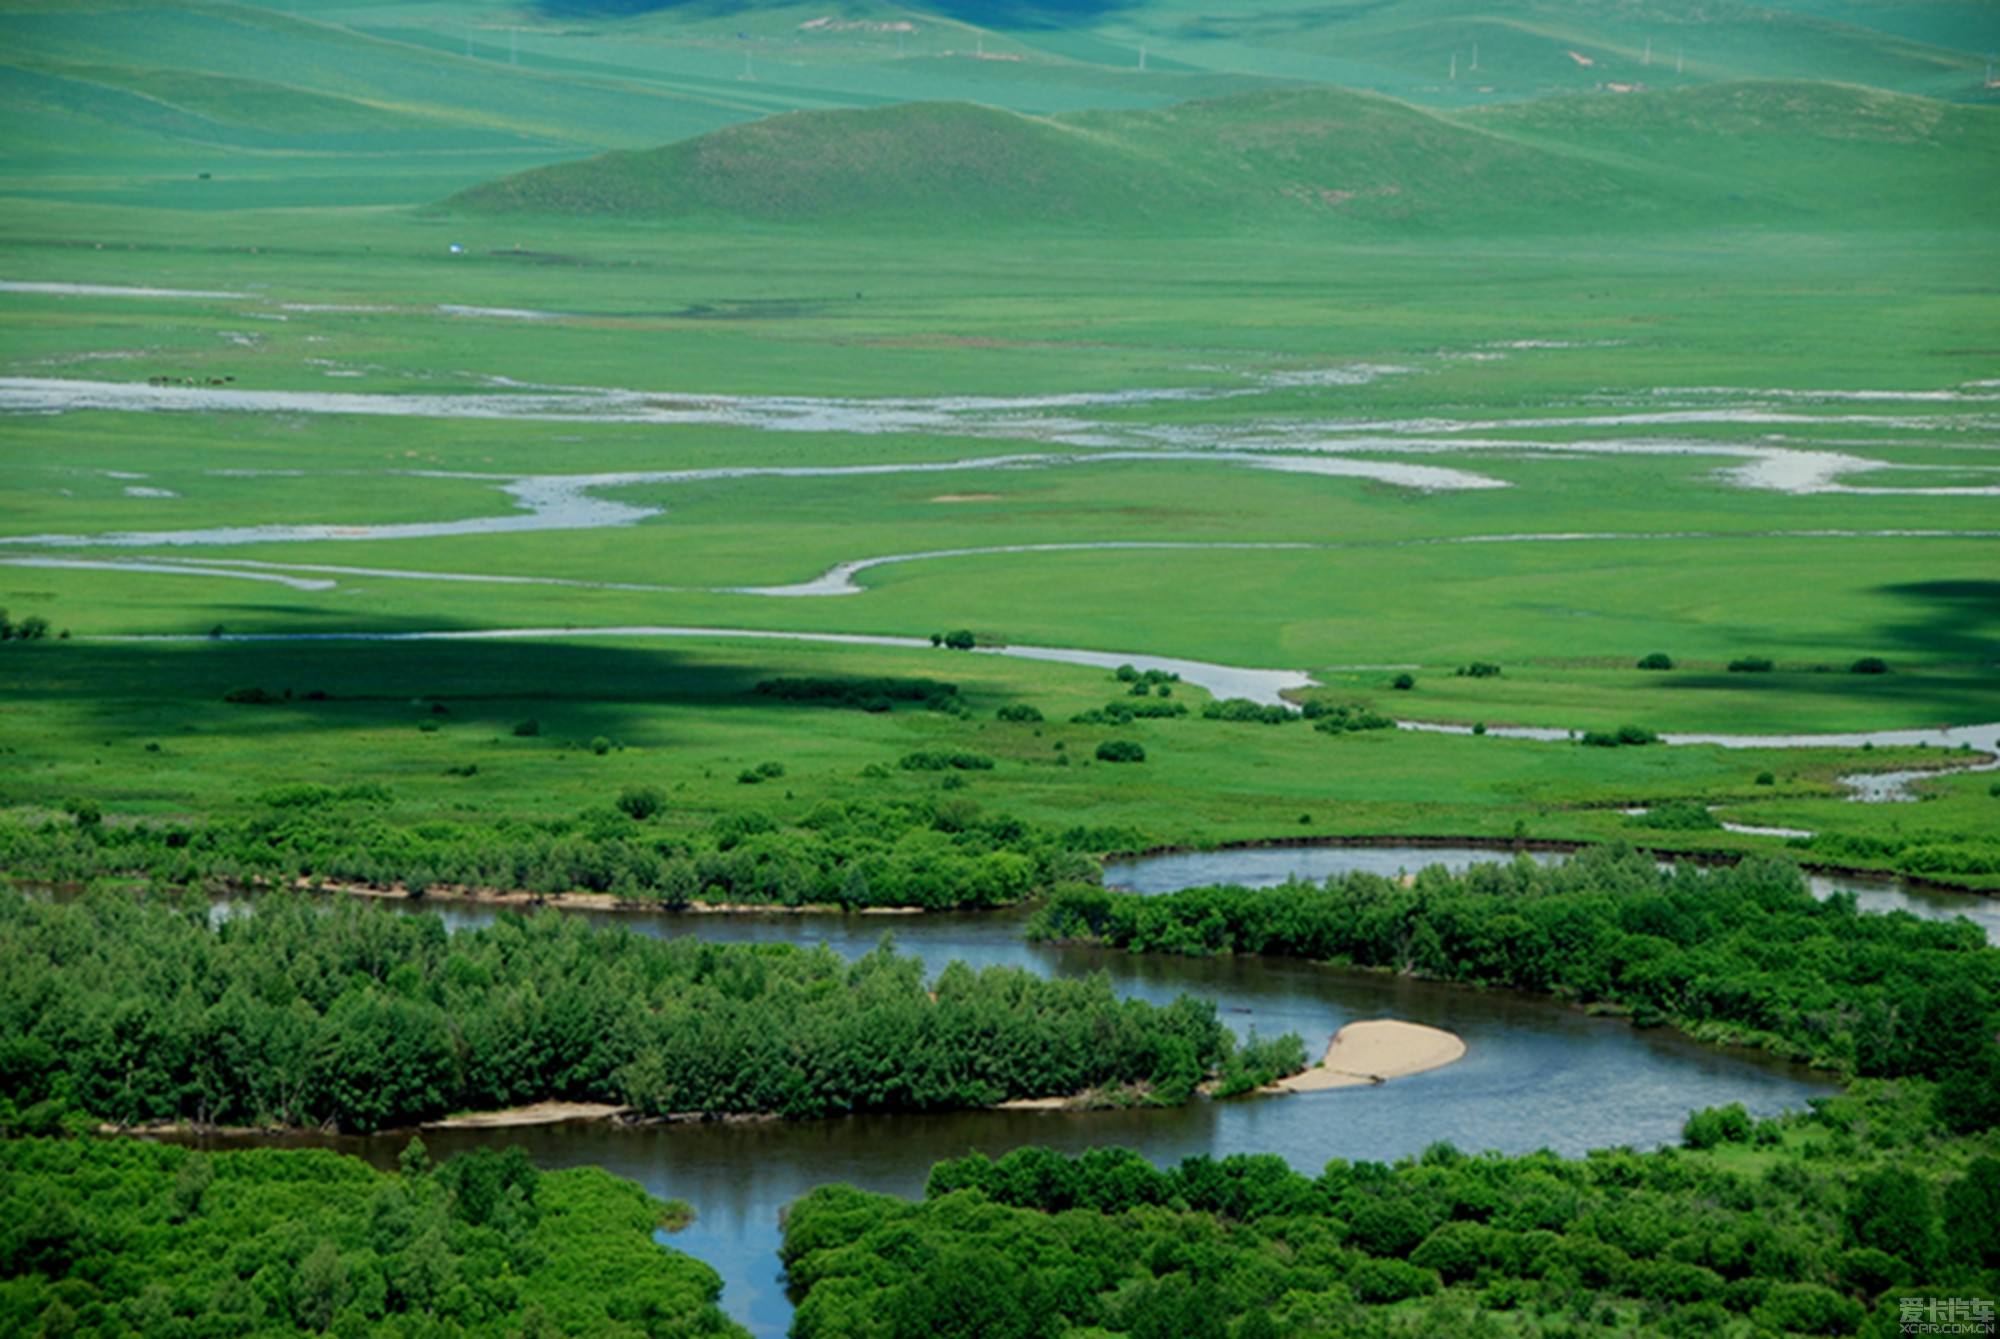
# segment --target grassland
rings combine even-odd
[[[72,640],[0,644],[1,799],[17,818],[91,798],[117,821],[241,812],[269,785],[364,776],[393,786],[396,817],[566,815],[643,781],[673,795],[673,821],[938,785],[862,771],[917,747],[975,747],[1001,764],[968,784],[980,806],[1040,822],[1103,821],[1165,843],[1338,834],[1631,836],[1617,805],[1700,797],[1747,821],[1984,849],[1995,805],[1981,776],[1948,778],[1915,807],[1848,804],[1831,778],[1899,754],[1628,749],[1176,720],[1134,723],[1143,767],[1083,765],[1105,729],[1064,723],[1122,690],[1099,671],[898,649],[630,638],[443,644],[118,643],[123,635],[662,625],[918,636],[964,626],[989,639],[1307,671],[1330,698],[1435,721],[1744,732],[1859,730],[2000,720],[1995,664],[1992,110],[1964,86],[1975,25],[1950,5],[1911,6],[1891,33],[1830,7],[1790,13],[1862,88],[1732,79],[1813,71],[1708,54],[1648,93],[1516,103],[1526,83],[1467,98],[1409,75],[1443,12],[1301,16],[1202,37],[1169,5],[1118,10],[1095,30],[972,27],[802,29],[819,11],[497,19],[459,6],[347,4],[290,14],[244,6],[8,7],[10,125],[0,163],[0,280],[226,292],[226,298],[4,291],[0,378],[224,383],[206,408],[13,413],[0,424],[0,606],[72,631]],[[935,675],[963,682],[975,719],[772,707],[748,689],[775,674]],[[1645,36],[1581,8],[1480,18],[1482,61],[1583,52],[1629,62]],[[530,477],[633,510],[612,526],[480,532]],[[862,558],[1018,547],[869,567],[845,597],[759,596]],[[131,545],[106,537],[225,526],[326,526],[316,535]],[[1327,56],[1316,23],[1378,94],[1291,87]],[[249,684],[331,697],[265,709],[220,702]],[[1839,456],[1800,488],[1739,476]],[[1703,832],[1648,837],[1745,850],[1774,839]],[[1415,488],[1392,481],[1409,465],[1487,486]],[[741,768],[783,759],[783,787],[738,785]],[[1041,708],[1044,727],[994,723],[1008,702]],[[365,528],[430,523],[462,533],[369,537]],[[1365,188],[1350,202],[1296,197],[1345,180]],[[922,230],[878,226],[922,197]],[[1727,674],[1741,655],[1773,657],[1775,674]],[[1502,663],[1499,678],[1454,678],[1473,659]],[[480,210],[440,200],[489,181]],[[1887,659],[1891,675],[1845,673],[1863,655]],[[1120,69],[1128,37],[1158,65]],[[563,403],[522,412],[523,383]],[[947,466],[1028,454],[1015,469]]]

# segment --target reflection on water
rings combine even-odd
[[[1121,993],[1162,1002],[1184,991],[1215,1000],[1224,1020],[1240,1032],[1298,1032],[1314,1051],[1349,1020],[1389,1015],[1454,1031],[1469,1043],[1466,1058],[1451,1066],[1375,1087],[1194,1104],[1174,1110],[1091,1113],[967,1112],[786,1122],[623,1128],[584,1123],[515,1130],[431,1132],[424,1139],[438,1155],[482,1144],[520,1145],[546,1167],[597,1165],[697,1207],[697,1222],[670,1243],[709,1262],[725,1277],[724,1308],[760,1334],[783,1334],[791,1316],[776,1255],[783,1207],[816,1185],[837,1181],[901,1195],[919,1195],[931,1164],[975,1149],[995,1156],[1027,1143],[1072,1150],[1117,1143],[1162,1164],[1200,1153],[1276,1152],[1308,1174],[1334,1158],[1387,1160],[1412,1155],[1438,1139],[1472,1150],[1580,1152],[1611,1145],[1653,1146],[1674,1140],[1689,1109],[1734,1101],[1767,1115],[1834,1089],[1826,1077],[1753,1054],[1700,1046],[1671,1032],[1638,1030],[1529,996],[1446,986],[1289,960],[1151,957],[1023,942],[1021,911],[916,917],[577,913],[644,933],[713,941],[822,943],[851,958],[874,948],[886,934],[934,973],[955,958],[976,966],[1013,965],[1060,977],[1105,972]],[[1106,881],[1148,893],[1218,881],[1264,884],[1362,869],[1391,874],[1437,862],[1459,867],[1497,855],[1476,848],[1304,847],[1165,856],[1111,866]],[[1954,914],[1981,900],[1818,878],[1817,892],[1850,886],[1870,909],[1898,906],[1929,916]],[[315,1139],[391,1165],[405,1137]],[[489,923],[501,913],[491,907],[433,905],[454,930]]]
[[[1321,880],[1358,870],[1390,877],[1438,864],[1459,871],[1473,864],[1516,858],[1512,851],[1465,845],[1430,847],[1392,846],[1310,846],[1242,849],[1154,856],[1106,864],[1104,875],[1107,885],[1151,895],[1210,884],[1233,883],[1251,887],[1275,886],[1290,878]],[[1966,918],[1982,928],[1989,943],[2000,944],[2000,899],[1982,894],[1913,887],[1889,876],[1812,874],[1806,880],[1815,896],[1825,898],[1837,892],[1852,892],[1860,909],[1874,912],[1905,911],[1925,919]],[[1566,858],[1557,852],[1525,852],[1526,857],[1545,864]]]

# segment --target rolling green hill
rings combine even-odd
[[[885,0],[754,0],[728,5],[623,0],[502,6],[476,0],[0,0],[0,190],[67,199],[196,208],[417,203],[512,170],[614,149],[640,149],[790,112],[876,109],[910,103],[969,102],[1048,119],[1098,111],[1140,111],[1314,84],[1373,91],[1419,107],[1458,109],[1623,89],[1670,91],[1765,78],[1835,81],[1965,103],[2000,101],[1985,79],[1988,52],[2000,51],[2000,7],[1978,0],[1662,0],[1270,0],[1220,6],[1188,0],[1127,0],[1119,4],[978,0],[908,7]]]
[[[1033,224],[1200,231],[1264,224],[1457,231],[1659,222],[1869,224],[1962,222],[1990,215],[2000,198],[1986,165],[2000,157],[2000,112],[1838,85],[1768,82],[1659,93],[1554,100],[1452,116],[1369,95],[1322,88],[1256,93],[1159,109],[1093,112],[1046,118],[956,103],[781,116],[641,152],[619,152],[520,173],[457,195],[446,206],[467,212],[584,215],[647,220],[723,218],[772,223],[985,228]]]

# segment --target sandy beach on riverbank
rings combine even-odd
[[[1466,1055],[1466,1043],[1453,1033],[1423,1025],[1388,1018],[1350,1022],[1334,1035],[1320,1064],[1272,1084],[1270,1091],[1305,1092],[1372,1084],[1449,1065]]]
[[[585,1120],[607,1120],[631,1114],[634,1108],[612,1104],[581,1102],[547,1101],[502,1110],[466,1113],[423,1123],[422,1129],[474,1129],[522,1127]]]

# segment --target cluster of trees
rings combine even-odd
[[[1167,719],[1183,717],[1189,713],[1185,703],[1157,699],[1143,700],[1112,701],[1101,708],[1093,708],[1074,714],[1070,718],[1071,724],[1124,726],[1136,719]]]
[[[1282,725],[1301,720],[1313,722],[1315,729],[1328,734],[1394,728],[1394,719],[1360,703],[1333,703],[1311,698],[1297,711],[1282,704],[1261,704],[1248,699],[1235,698],[1212,701],[1202,711],[1203,719],[1273,725]]]
[[[1334,734],[1396,728],[1394,718],[1378,712],[1361,703],[1336,704],[1310,699],[1300,711],[1304,719],[1313,721],[1315,730],[1323,733]]]
[[[1586,730],[1580,737],[1580,741],[1584,746],[1607,747],[1641,746],[1657,743],[1661,740],[1657,732],[1642,726],[1627,724],[1618,727],[1613,731]]]
[[[1147,756],[1143,747],[1135,741],[1127,740],[1109,740],[1099,743],[1095,751],[1095,756],[1098,761],[1116,764],[1144,762]]]
[[[958,629],[939,633],[935,632],[930,635],[931,644],[935,647],[958,650],[972,650],[976,644],[975,634],[967,629]]]
[[[802,1294],[793,1333],[802,1339],[1096,1333],[1179,1339],[1264,1339],[1281,1335],[1624,1334],[1688,1339],[1765,1334],[1898,1334],[1899,1297],[1993,1297],[2000,1286],[2000,1159],[1961,1147],[1926,1154],[1927,1133],[1898,1137],[1908,1093],[1841,1098],[1812,1113],[1766,1124],[1768,1163],[1756,1171],[1696,1152],[1607,1150],[1584,1157],[1467,1155],[1444,1143],[1392,1166],[1336,1160],[1313,1178],[1273,1156],[1196,1157],[1163,1171],[1124,1149],[1095,1149],[1072,1158],[1038,1147],[938,1164],[920,1204],[835,1186],[816,1190],[788,1211],[783,1250],[791,1283]]]
[[[1735,658],[1727,664],[1728,671],[1734,673],[1768,673],[1773,671],[1775,667],[1774,662],[1768,657],[1752,655]]]
[[[1669,671],[1674,669],[1674,662],[1670,656],[1663,652],[1652,652],[1642,657],[1637,663],[1637,668],[1641,670],[1654,671]]]
[[[1498,677],[1503,673],[1501,667],[1495,663],[1475,660],[1464,666],[1459,667],[1454,671],[1455,677],[1483,678]]]
[[[45,640],[49,635],[50,625],[47,619],[39,615],[29,615],[16,622],[11,620],[6,609],[0,607],[0,641],[16,640],[23,641]],[[69,635],[66,628],[60,635],[66,639]]]
[[[449,1113],[555,1099],[630,1104],[646,1115],[760,1113],[809,1118],[858,1111],[980,1107],[1010,1099],[1118,1089],[1145,1100],[1180,1101],[1210,1075],[1230,1076],[1235,1044],[1208,1002],[1183,997],[1164,1007],[1117,998],[1105,977],[1052,981],[1018,969],[949,967],[927,984],[921,961],[884,946],[851,964],[827,948],[663,940],[548,912],[453,935],[433,916],[280,895],[259,899],[252,913],[211,924],[208,907],[107,892],[59,903],[0,893],[0,1125],[42,1129],[68,1111],[122,1124],[330,1126],[362,1131],[403,1126]]]
[[[906,754],[899,761],[899,767],[906,771],[938,772],[945,771],[991,771],[995,765],[994,759],[987,755],[961,750],[922,750]]]
[[[1009,818],[989,817],[967,796],[918,797],[905,802],[826,802],[785,823],[756,811],[723,816],[698,831],[669,828],[646,787],[628,787],[608,806],[565,820],[431,820],[415,824],[393,822],[382,787],[364,782],[351,787],[296,786],[267,794],[265,808],[252,816],[194,826],[84,822],[0,823],[0,866],[16,877],[77,884],[104,876],[144,878],[162,885],[288,885],[301,880],[424,889],[443,886],[521,890],[535,893],[608,892],[675,908],[694,901],[943,908],[1010,904],[1064,881],[1098,879],[1097,867],[1082,851],[1101,849]]]
[[[1947,832],[1896,832],[1881,834],[1821,832],[1805,843],[1813,855],[1836,863],[1894,868],[1921,875],[1958,876],[2000,875],[2000,838],[1978,839],[1967,834]]]
[[[1706,804],[1695,800],[1676,800],[1655,804],[1644,811],[1630,816],[1628,820],[1632,825],[1656,830],[1675,831],[1706,831],[1720,829],[1721,823]]]
[[[1180,681],[1179,673],[1155,669],[1139,670],[1129,664],[1122,664],[1115,670],[1113,676],[1116,681],[1154,690],[1165,688]]]
[[[1040,709],[1030,704],[1006,704],[997,709],[995,715],[997,720],[1008,723],[1039,723],[1045,719]]]
[[[1452,873],[1438,866],[1420,872],[1409,886],[1366,873],[1264,889],[1202,888],[1149,897],[1091,889],[1065,890],[1036,912],[1029,929],[1036,938],[1098,942],[1134,951],[1267,954],[1343,962],[1443,980],[1552,993],[1578,1003],[1622,1006],[1642,1023],[1674,1023],[1708,1040],[1758,1045],[1851,1074],[1938,1078],[1947,1124],[2000,1121],[2000,1050],[1993,1041],[2000,1010],[2000,956],[1974,924],[1859,913],[1851,895],[1817,901],[1789,862],[1756,860],[1709,871],[1685,864],[1664,872],[1644,853],[1604,846],[1552,867],[1524,860]]]
[[[722,1284],[712,1268],[651,1239],[663,1216],[686,1209],[654,1201],[637,1186],[592,1167],[539,1174],[517,1150],[475,1152],[434,1167],[414,1140],[398,1173],[377,1172],[358,1160],[318,1150],[262,1150],[213,1154],[137,1141],[29,1138],[0,1141],[0,1332],[21,1335],[147,1336],[154,1339],[312,1333],[445,1339],[475,1335],[738,1336],[744,1333],[715,1306]]]
[[[1207,720],[1282,725],[1300,718],[1300,714],[1281,704],[1264,704],[1242,698],[1211,700],[1202,710],[1202,718]]]
[[[790,677],[767,679],[756,684],[756,694],[784,702],[854,708],[877,713],[891,711],[897,702],[915,703],[929,710],[962,715],[965,709],[957,684],[925,678],[885,677]]]

